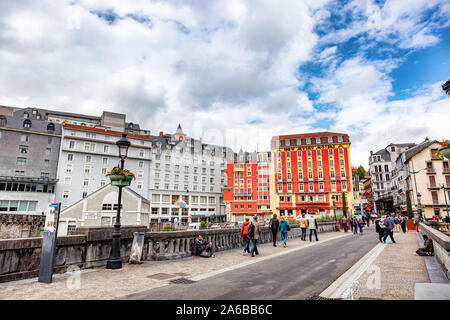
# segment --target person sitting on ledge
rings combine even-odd
[[[198,256],[207,258],[211,257],[215,257],[212,247],[212,242],[206,243],[206,242],[200,234],[196,240],[195,238],[193,249],[193,253],[192,257]]]
[[[427,235],[423,235],[424,243],[424,248],[420,248],[416,251],[417,255],[424,256],[429,256],[433,255],[434,251],[433,247],[433,243],[431,239],[429,239]]]

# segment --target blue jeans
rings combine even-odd
[[[317,232],[317,230],[315,229],[310,229],[310,231],[309,238],[311,243],[312,239],[312,235],[314,231],[315,237],[317,242],[318,241]]]
[[[388,236],[390,236],[391,241],[393,242],[391,243],[396,243],[393,237],[393,231],[386,229],[384,229],[384,233],[383,242],[385,243]]]
[[[257,244],[257,240],[256,239],[252,239],[252,243],[253,245],[250,253],[254,254],[252,253],[258,254]]]
[[[287,241],[288,233],[288,232],[289,231],[285,230],[281,232],[283,236],[283,241],[286,246]]]
[[[358,226],[357,225],[353,225],[353,230],[355,235],[356,234],[358,233],[357,228],[358,230]]]
[[[243,240],[245,241],[245,245],[243,251],[246,252],[250,253],[249,246],[249,239],[248,235],[243,235]]]

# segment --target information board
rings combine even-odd
[[[47,211],[42,242],[42,249],[40,261],[39,276],[38,281],[40,282],[51,283],[52,281],[54,263],[54,259],[56,248],[56,243],[59,221],[61,203],[55,204],[50,204]]]

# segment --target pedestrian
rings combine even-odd
[[[251,222],[252,227],[249,226],[250,230],[248,234],[250,239],[252,240],[252,245],[253,245],[250,253],[252,257],[259,254],[257,247],[257,242],[259,238],[261,232],[259,224],[257,220],[258,220],[258,216],[254,216],[252,223]]]
[[[415,217],[414,220],[414,224],[416,232],[419,233],[419,222],[417,217]]]
[[[198,235],[198,237],[194,242],[193,254],[192,257],[197,256],[208,258],[211,257],[215,257],[212,247],[212,242],[206,243],[206,242],[201,235]]]
[[[429,239],[427,235],[423,235],[424,243],[424,248],[419,248],[415,253],[421,256],[430,256],[434,254],[434,252],[433,243],[431,239]]]
[[[353,233],[356,234],[358,233],[358,222],[356,217],[354,215],[351,221],[352,221],[352,223]]]
[[[375,220],[375,225],[376,227],[375,231],[378,233],[379,237],[379,241],[382,242],[383,242],[384,230],[384,229],[381,223],[381,218],[379,217]]]
[[[407,220],[405,216],[401,217],[400,221],[400,225],[402,229],[403,233],[406,233],[406,222],[407,224],[406,220]]]
[[[368,212],[367,211],[365,216],[366,218],[367,227],[370,227],[370,216]]]
[[[304,215],[303,213],[299,221],[299,227],[300,227],[302,232],[301,236],[301,240],[306,241],[306,237],[307,221],[305,217],[305,213]]]
[[[309,236],[310,242],[312,242],[312,235],[314,231],[316,241],[320,241],[318,240],[317,231],[318,227],[317,222],[314,216],[311,215],[307,220],[308,224],[308,227],[310,231]]]
[[[281,220],[279,224],[279,228],[280,232],[283,237],[283,247],[287,247],[287,242],[288,232],[290,229],[289,223],[286,221],[284,217],[281,217]]]
[[[248,235],[248,227],[250,223],[249,218],[250,217],[246,217],[245,220],[242,225],[240,235],[243,239],[245,243],[243,251],[243,255],[244,255],[247,253],[245,252],[250,253],[249,244],[250,241]]]
[[[400,221],[398,217],[399,216],[395,216],[394,221],[395,228],[395,232],[400,232]]]
[[[273,218],[270,220],[269,224],[269,228],[272,232],[273,244],[274,247],[276,247],[276,243],[278,230],[279,226],[279,222],[277,218],[277,214],[273,214]]]
[[[393,243],[395,244],[396,243],[394,239],[393,234],[394,225],[391,219],[391,217],[389,213],[388,213],[386,218],[383,223],[384,231],[383,243],[386,243],[386,240],[388,236],[389,236],[392,242]]]
[[[347,232],[348,230],[347,217],[343,216],[342,220],[343,228],[344,228],[344,232]]]
[[[363,229],[365,225],[364,218],[364,216],[361,216],[358,220],[359,227],[361,235],[362,233],[363,235]]]

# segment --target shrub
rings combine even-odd
[[[163,227],[163,231],[175,231],[175,227],[174,226],[170,226],[168,225]]]
[[[206,229],[206,222],[205,221],[201,221],[200,225],[200,229]]]

